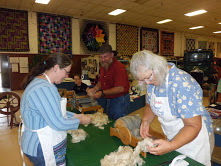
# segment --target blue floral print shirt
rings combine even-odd
[[[186,72],[182,70],[177,68],[174,63],[168,63],[168,65],[172,66],[170,70],[169,69],[168,84],[168,89],[167,91],[166,84],[166,78],[164,84],[154,89],[154,85],[148,85],[147,88],[147,96],[146,100],[149,105],[150,103],[151,96],[153,89],[155,94],[158,97],[164,97],[168,96],[171,113],[174,117],[179,118],[185,119],[186,118],[190,118],[196,116],[201,115],[206,125],[209,135],[211,134],[213,130],[211,117],[203,105],[203,99],[202,101],[203,95],[203,94],[202,90],[200,86],[197,82],[191,75]]]

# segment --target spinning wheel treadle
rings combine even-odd
[[[11,119],[10,123],[11,129],[13,125],[13,119],[15,114],[20,108],[20,99],[19,95],[15,94],[17,93],[11,92],[2,92],[4,93],[0,93],[0,113],[8,116],[9,115],[11,115]],[[9,124],[9,119],[8,122]]]

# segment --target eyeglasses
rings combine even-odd
[[[151,74],[149,77],[150,78],[146,78],[143,80],[139,80],[139,84],[148,83],[150,83],[153,79],[153,70]]]
[[[70,73],[71,72],[69,72],[64,68],[63,68],[68,76]]]

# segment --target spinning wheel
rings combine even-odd
[[[11,115],[10,125],[12,129],[13,123],[13,119],[15,114],[20,108],[20,99],[19,95],[15,94],[17,93],[11,92],[2,92],[4,93],[0,93],[0,113],[6,115],[7,115],[8,124],[9,122],[8,116]]]

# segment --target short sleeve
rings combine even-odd
[[[173,72],[171,76],[173,80],[169,82],[169,86],[171,83],[170,94],[169,92],[170,100],[172,100],[172,114],[173,114],[178,117],[184,119],[184,118],[188,118],[204,114],[204,112],[202,100],[202,90],[199,85],[194,78],[193,78],[185,72],[180,70],[178,74],[173,76]]]

